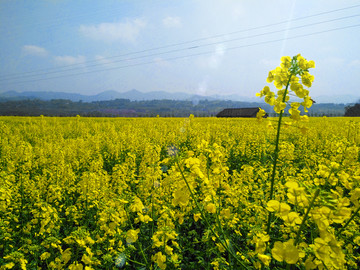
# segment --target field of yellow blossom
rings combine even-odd
[[[311,118],[306,125],[307,132],[285,125],[281,132],[273,196],[269,201],[270,181],[276,133],[275,122],[269,119],[260,123],[255,119],[235,119],[190,118],[104,118],[0,117],[0,269],[285,269],[357,269],[360,264],[359,200],[360,196],[360,118]],[[267,227],[269,212],[273,217],[268,232]]]

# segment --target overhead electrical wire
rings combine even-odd
[[[156,56],[177,52],[187,50],[191,50],[199,48],[204,47],[220,44],[252,38],[257,37],[279,33],[285,31],[297,29],[321,24],[336,21],[355,17],[359,17],[360,15],[353,15],[349,16],[314,23],[293,27],[285,29],[279,30],[258,34],[226,40],[199,45],[191,47],[184,48],[178,49],[157,53],[146,55],[136,57],[128,58],[113,61],[108,65],[112,64],[127,61]],[[73,68],[61,70],[49,71],[41,73],[24,75],[24,74],[9,77],[4,79],[0,77],[0,82],[3,81],[11,80],[19,78],[29,77],[33,77],[50,74],[66,72],[76,70],[83,67],[73,67]],[[86,65],[86,68],[89,68],[97,66],[102,66],[107,64],[100,63],[96,63],[98,64]],[[81,65],[84,65],[85,61],[84,63]],[[90,62],[85,62],[88,63]]]
[[[244,31],[248,31],[260,29],[266,27],[276,26],[277,25],[295,21],[323,15],[355,8],[360,7],[360,3],[359,5],[354,5],[346,7],[318,13],[289,20],[282,21],[277,23],[270,24],[263,26],[255,27],[244,30],[241,30],[232,32],[225,34],[221,34],[213,37],[219,37],[225,35],[229,35],[239,33]],[[27,26],[32,26],[33,30],[34,29],[38,26],[44,25],[48,28],[52,28],[61,25],[62,23],[56,23],[56,19],[57,20],[59,20],[57,22],[61,22],[62,20],[67,23],[68,23],[69,19],[77,19],[79,18],[88,16],[94,14],[92,15],[100,14],[106,12],[107,17],[109,16],[109,12],[106,10],[98,10],[97,12],[85,13],[81,13],[75,16],[62,16],[49,21],[32,23],[26,22]],[[111,9],[110,15],[111,14],[116,14],[117,10],[121,10],[121,8],[114,8],[116,9]],[[202,38],[194,40],[190,42],[203,40],[202,39],[204,38]],[[55,23],[52,23],[52,21],[55,21]],[[7,35],[9,34],[8,32]]]
[[[245,29],[222,34],[215,35],[183,42],[170,44],[158,47],[137,51],[119,55],[116,56],[104,57],[103,60],[112,59],[131,55],[138,54],[151,51],[172,47],[188,44],[200,41],[222,37],[241,33],[260,29],[270,27],[296,21],[318,16],[328,14],[353,8],[360,7],[360,5],[354,5],[348,7],[327,11],[306,16],[296,18],[275,23]],[[46,69],[40,69],[23,73],[21,74],[29,73],[33,73],[44,70],[48,71],[54,69],[63,69],[67,67],[75,66],[79,66],[88,63],[96,62],[99,60],[90,60],[79,63],[67,65],[61,67]]]
[[[194,46],[177,49],[151,54],[117,60],[114,59],[126,56],[143,53],[166,48],[193,43],[197,41],[207,40],[230,35],[233,34],[262,28],[269,27],[269,25],[247,29],[226,34],[218,35],[185,42],[174,44],[146,50],[124,54],[116,56],[102,58],[102,60],[111,60],[111,64],[117,63],[125,61],[135,60],[143,58],[162,55],[186,50],[191,50],[199,48],[218,44],[225,43],[258,37],[266,35],[269,35],[285,31],[297,29],[326,23],[336,21],[352,18],[360,16],[359,14],[356,14],[343,17],[312,23],[280,30],[277,30],[253,35],[214,42],[209,43],[205,44],[199,44]],[[9,74],[4,77],[0,76],[0,82],[3,81],[13,80],[19,78],[29,77],[33,77],[50,74],[66,72],[76,70],[86,65],[87,68],[106,65],[107,64],[101,63],[97,60],[91,60],[75,64],[54,68],[40,69],[35,71],[31,71],[15,74]],[[89,65],[89,63],[93,63],[96,62],[96,64]],[[281,23],[269,24],[272,25],[276,25]],[[316,15],[310,15],[309,18]],[[330,13],[328,12],[321,12],[324,13]]]
[[[360,27],[360,24],[354,24],[356,25],[351,25],[343,27],[329,29],[306,34],[298,35],[281,39],[277,39],[260,42],[249,44],[227,48],[227,51],[248,47],[273,43],[293,39],[304,37],[321,34],[351,28]],[[25,83],[41,81],[66,77],[70,77],[99,72],[109,71],[131,67],[144,65],[156,63],[156,61],[148,61],[150,62],[145,62],[116,67],[102,69],[76,73],[64,75],[55,76],[51,77],[28,80],[14,82],[10,82],[10,84],[14,83],[18,84]],[[196,56],[212,54],[214,51],[207,51],[205,52],[185,55],[171,58],[163,59],[165,61],[172,61],[180,59],[188,58]]]
[[[158,47],[132,52],[116,56],[112,56],[103,58],[104,60],[113,58],[118,57],[129,56],[127,55],[137,54],[150,51],[162,49],[175,46],[183,45],[204,40],[205,40],[222,37],[237,34],[239,33],[251,31],[274,26],[296,21],[310,18],[318,16],[323,15],[354,8],[360,7],[360,5],[354,5],[352,6],[346,7],[338,9],[322,12],[306,16],[304,16],[283,21],[255,27],[239,30],[223,34],[221,34],[205,37],[183,42],[170,44]],[[78,64],[73,64],[64,66],[62,67],[67,67],[72,66],[81,65],[84,63],[76,63]],[[95,62],[98,60],[89,60],[91,61],[86,61],[86,63]],[[40,69],[36,71],[38,71],[43,70],[41,69]],[[49,69],[42,69],[44,70],[48,70]]]
[[[193,46],[149,54],[141,55],[136,57],[113,60],[115,59],[127,56],[141,54],[148,52],[184,45],[201,41],[223,37],[274,26],[318,16],[332,13],[344,10],[360,7],[360,5],[353,5],[353,6],[327,11],[307,16],[300,17],[276,23],[240,30],[224,34],[220,34],[178,43],[170,44],[163,46],[132,52],[116,56],[106,57],[102,58],[102,60],[111,60],[111,63],[98,63],[99,60],[92,60],[65,66],[54,68],[41,69],[20,73],[22,74],[16,73],[0,76],[0,82],[20,83],[38,81],[64,77],[77,76],[83,74],[105,71],[154,63],[157,61],[146,62],[108,68],[98,69],[89,71],[70,74],[64,74],[57,76],[21,81],[16,81],[17,79],[21,79],[42,76],[47,76],[51,74],[64,73],[81,69],[86,65],[86,68],[108,65],[117,63],[145,58],[178,52],[192,50],[213,45],[220,44],[273,34],[285,31],[297,29],[335,21],[358,17],[358,14],[317,22],[289,28],[281,30],[277,30],[258,34],[251,35],[203,44],[196,44]],[[288,39],[296,38],[304,36],[317,34],[359,26],[357,25],[352,25],[346,27],[338,28],[287,38]],[[274,40],[261,42],[246,45],[236,46],[231,48],[227,48],[227,50],[264,44],[273,42],[287,40],[285,39]],[[193,56],[213,53],[213,51],[209,52],[202,52],[189,55],[174,57],[167,59],[163,59],[169,61]],[[89,65],[89,63],[96,63],[96,64]]]

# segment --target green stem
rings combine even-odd
[[[320,192],[320,189],[317,189],[308,208],[305,214],[299,229],[296,236],[294,244],[296,246],[299,240],[300,240],[300,236],[301,232],[303,229],[305,222],[314,203]]]
[[[225,244],[215,232],[211,226],[204,212],[201,208],[195,197],[195,196],[186,178],[177,158],[176,157],[175,161],[178,167],[182,177],[185,182],[188,189],[190,193],[191,197],[195,203],[196,207],[200,213],[202,218],[205,222],[207,226],[210,230],[214,236],[220,243],[229,254],[245,269],[250,269],[245,266],[242,261],[240,261],[238,257],[228,248],[227,244]]]
[[[127,257],[127,260],[133,263],[134,263],[138,264],[142,266],[146,266],[146,264],[141,263],[137,261],[131,260],[131,259]]]
[[[21,197],[20,214],[20,223],[22,228],[23,226],[23,220],[24,218],[23,213],[24,203],[25,205],[24,200],[25,202],[24,197],[24,189],[23,178],[24,177],[20,176],[20,191]]]
[[[222,226],[221,223],[219,216],[220,216],[221,204],[221,196],[219,196],[219,206],[217,208],[216,215],[216,219],[218,224],[218,228],[222,234],[225,241],[225,245],[230,249],[231,248],[232,253],[233,251],[233,250],[230,245],[230,248],[229,246],[226,240],[227,240],[227,236],[224,231]],[[229,252],[229,261],[231,265],[231,257]],[[215,205],[215,201],[213,197],[212,196],[212,200]],[[229,242],[230,244],[230,240],[229,238]]]
[[[274,157],[273,164],[273,168],[271,176],[271,183],[269,200],[272,200],[273,198],[274,186],[276,170],[277,163],[279,151],[279,147],[280,135],[282,119],[284,110],[281,110],[280,113],[278,122],[276,139],[275,146]],[[288,89],[292,75],[293,74],[290,74],[285,90],[282,102],[285,102]],[[267,228],[267,234],[271,233],[270,232],[270,227],[272,219],[273,214],[270,212],[268,217]]]
[[[145,264],[148,265],[147,259],[144,253],[141,243],[137,241],[138,243],[138,245],[140,249],[142,255],[145,261]]]
[[[218,223],[218,227],[223,235],[224,237],[224,239],[226,239],[225,234],[222,227],[221,222],[219,218],[220,206],[220,202],[219,205],[217,208],[217,210],[215,214],[217,223]],[[216,206],[216,203],[213,197],[212,196],[212,201]]]
[[[154,196],[155,183],[155,179],[153,177],[153,183],[152,187],[150,201],[151,199],[151,217],[153,220],[153,221],[155,220],[154,213],[154,200],[153,196]],[[152,222],[151,225],[151,234],[150,238],[154,233],[154,222]],[[155,174],[155,169],[154,171],[154,176]]]
[[[350,218],[346,223],[336,234],[336,236],[340,235],[343,230],[347,227],[352,220],[353,220],[360,210],[360,205],[355,212],[354,212]]]
[[[146,265],[148,265],[148,262],[143,250],[141,243],[138,241],[136,241],[137,245],[138,245],[142,256],[144,260]],[[130,217],[127,211],[125,211],[127,217],[129,221],[129,223],[132,229],[134,229],[134,228],[132,224],[132,222],[130,222]]]

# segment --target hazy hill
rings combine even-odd
[[[86,116],[154,116],[158,115],[163,116],[171,116],[186,117],[193,113],[196,116],[214,116],[222,110],[226,108],[239,108],[260,107],[264,109],[272,116],[276,115],[270,105],[262,102],[246,102],[223,100],[199,100],[197,103],[189,100],[170,100],[168,99],[154,100],[130,101],[130,99],[118,99],[103,101],[94,101],[90,102],[80,101],[74,102],[67,99],[54,99],[50,100],[30,99],[22,100],[0,101],[0,115],[31,116],[37,116],[41,115],[50,116],[73,116],[77,115]],[[342,104],[335,104],[315,103],[309,110],[309,116],[344,116],[346,105]],[[285,110],[286,115],[289,110]]]
[[[59,99],[67,99],[76,102],[81,101],[86,102],[103,101],[119,99],[128,99],[132,101],[159,100],[165,99],[170,100],[182,100],[191,101],[195,104],[202,100],[226,100],[248,102],[262,102],[258,97],[247,97],[239,95],[213,95],[205,96],[190,94],[182,92],[168,93],[170,92],[161,91],[143,92],[133,89],[126,92],[119,92],[112,90],[105,91],[95,95],[85,95],[76,93],[58,92],[52,92],[48,91],[44,92],[37,92],[29,91],[21,92],[11,91],[0,93],[0,100],[4,101],[11,100],[38,99],[48,101],[46,100]],[[356,103],[360,98],[360,96],[350,95],[338,95],[336,96],[314,96],[313,99],[318,103],[350,104]]]

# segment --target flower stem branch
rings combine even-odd
[[[300,237],[301,231],[302,231],[306,220],[312,207],[313,207],[314,203],[320,192],[320,189],[317,189],[308,208],[304,216],[301,224],[296,236],[294,243],[294,245],[298,245],[297,244],[300,239]]]
[[[225,243],[218,235],[211,226],[203,210],[200,206],[198,202],[195,197],[195,195],[192,190],[186,178],[177,158],[175,160],[178,167],[181,175],[186,184],[187,187],[194,202],[196,206],[196,207],[200,213],[202,218],[205,222],[207,226],[210,230],[214,236],[220,243],[224,248],[243,268],[244,269],[249,269],[243,262],[239,260],[239,259],[229,248],[225,240]]]
[[[276,140],[275,145],[274,157],[273,164],[273,168],[271,176],[271,183],[269,200],[272,200],[273,198],[274,186],[276,170],[278,157],[279,151],[279,147],[280,135],[282,119],[284,110],[281,110],[280,113],[278,123]],[[290,74],[284,93],[282,102],[285,102],[288,89],[292,75],[293,74]],[[272,222],[272,215],[274,215],[270,212],[268,217],[267,230],[267,234],[269,234],[270,230],[271,220]]]
[[[136,241],[137,244],[140,250],[142,256],[144,260],[146,265],[148,265],[148,262],[142,247],[141,243],[138,241]],[[128,213],[128,211],[125,211],[127,217],[129,221],[130,221],[130,217]],[[129,222],[132,229],[134,229],[134,228],[131,222],[130,222]]]
[[[355,212],[354,212],[350,218],[346,223],[336,234],[336,236],[340,235],[343,231],[355,217],[358,213],[360,210],[360,205]]]
[[[137,261],[133,260],[132,261],[129,257],[125,258],[130,262],[143,266],[147,266],[147,265]]]

